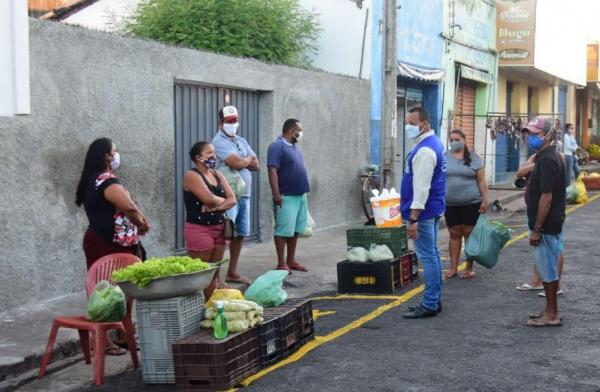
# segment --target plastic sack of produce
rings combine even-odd
[[[217,169],[221,172],[226,179],[236,197],[237,201],[241,199],[246,191],[246,184],[240,174],[238,170],[232,168],[225,164]]]
[[[570,185],[567,189],[567,202],[578,204],[585,203],[588,199],[587,190],[583,180],[584,174],[580,174],[575,183]],[[570,193],[568,189],[572,187],[574,188]],[[572,201],[568,200],[571,195]]]
[[[350,261],[359,262],[365,262],[369,261],[369,251],[362,247],[354,247],[349,250],[346,255],[346,259]]]
[[[255,302],[264,307],[273,307],[278,306],[285,302],[287,298],[287,294],[283,288],[283,280],[290,272],[283,270],[271,270],[260,276],[249,286],[245,293],[245,296],[247,300]]]
[[[369,260],[375,262],[379,261],[392,260],[394,257],[392,252],[387,245],[379,245],[371,244],[369,252]]]
[[[466,259],[470,261],[474,261],[488,268],[492,268],[497,262],[502,249],[511,236],[510,231],[504,224],[496,221],[488,221],[484,214],[481,214],[466,243],[465,248]]]
[[[239,300],[244,300],[244,297],[240,290],[234,289],[215,289],[209,300],[205,305],[205,308],[215,308],[216,301]]]
[[[95,287],[88,301],[86,316],[85,316],[87,320],[100,322],[115,322],[123,320],[126,314],[126,300],[123,292],[119,287],[112,286],[107,280],[101,280]]]
[[[316,224],[309,212],[307,215],[307,222],[306,229],[304,233],[297,235],[301,238],[308,238],[312,237],[313,231],[316,227]]]

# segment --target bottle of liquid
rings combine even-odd
[[[216,339],[224,339],[228,334],[227,321],[224,315],[224,305],[223,301],[217,301],[216,306],[217,313],[214,320],[214,335]]]

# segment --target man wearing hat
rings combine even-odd
[[[225,282],[249,284],[248,279],[239,275],[237,271],[237,266],[244,238],[250,234],[250,210],[251,184],[252,179],[250,171],[255,171],[259,169],[259,161],[256,154],[249,145],[248,141],[237,134],[239,123],[239,116],[236,106],[225,106],[218,112],[218,131],[212,141],[217,156],[218,166],[226,165],[239,172],[246,185],[244,194],[238,200],[236,205],[226,213],[235,223],[237,236],[230,241],[230,255],[229,270]]]
[[[530,315],[527,325],[534,327],[557,326],[561,325],[557,304],[557,292],[559,283],[558,264],[560,249],[562,228],[565,219],[566,197],[566,170],[564,161],[554,145],[555,131],[549,118],[537,117],[529,123],[523,131],[528,133],[528,144],[531,149],[539,149],[536,155],[534,167],[529,179],[527,199],[527,214],[530,233],[530,245],[534,247],[534,257],[536,269],[541,276],[546,296],[546,306],[542,313]]]

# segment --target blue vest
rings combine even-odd
[[[413,166],[412,162],[413,158],[421,148],[427,147],[434,151],[437,158],[437,162],[434,170],[428,197],[425,208],[419,215],[419,220],[424,220],[442,216],[445,210],[445,192],[446,170],[446,163],[444,155],[444,149],[438,137],[433,134],[423,140],[410,151],[407,157],[407,163],[401,186],[401,213],[404,220],[408,222],[410,215],[410,207],[413,201]]]

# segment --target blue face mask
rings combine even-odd
[[[410,124],[406,124],[405,127],[405,133],[408,138],[413,139],[417,138],[420,134],[421,132],[419,126]]]
[[[543,145],[543,140],[540,136],[532,134],[529,134],[528,139],[528,146],[530,150],[535,151],[539,150]]]

